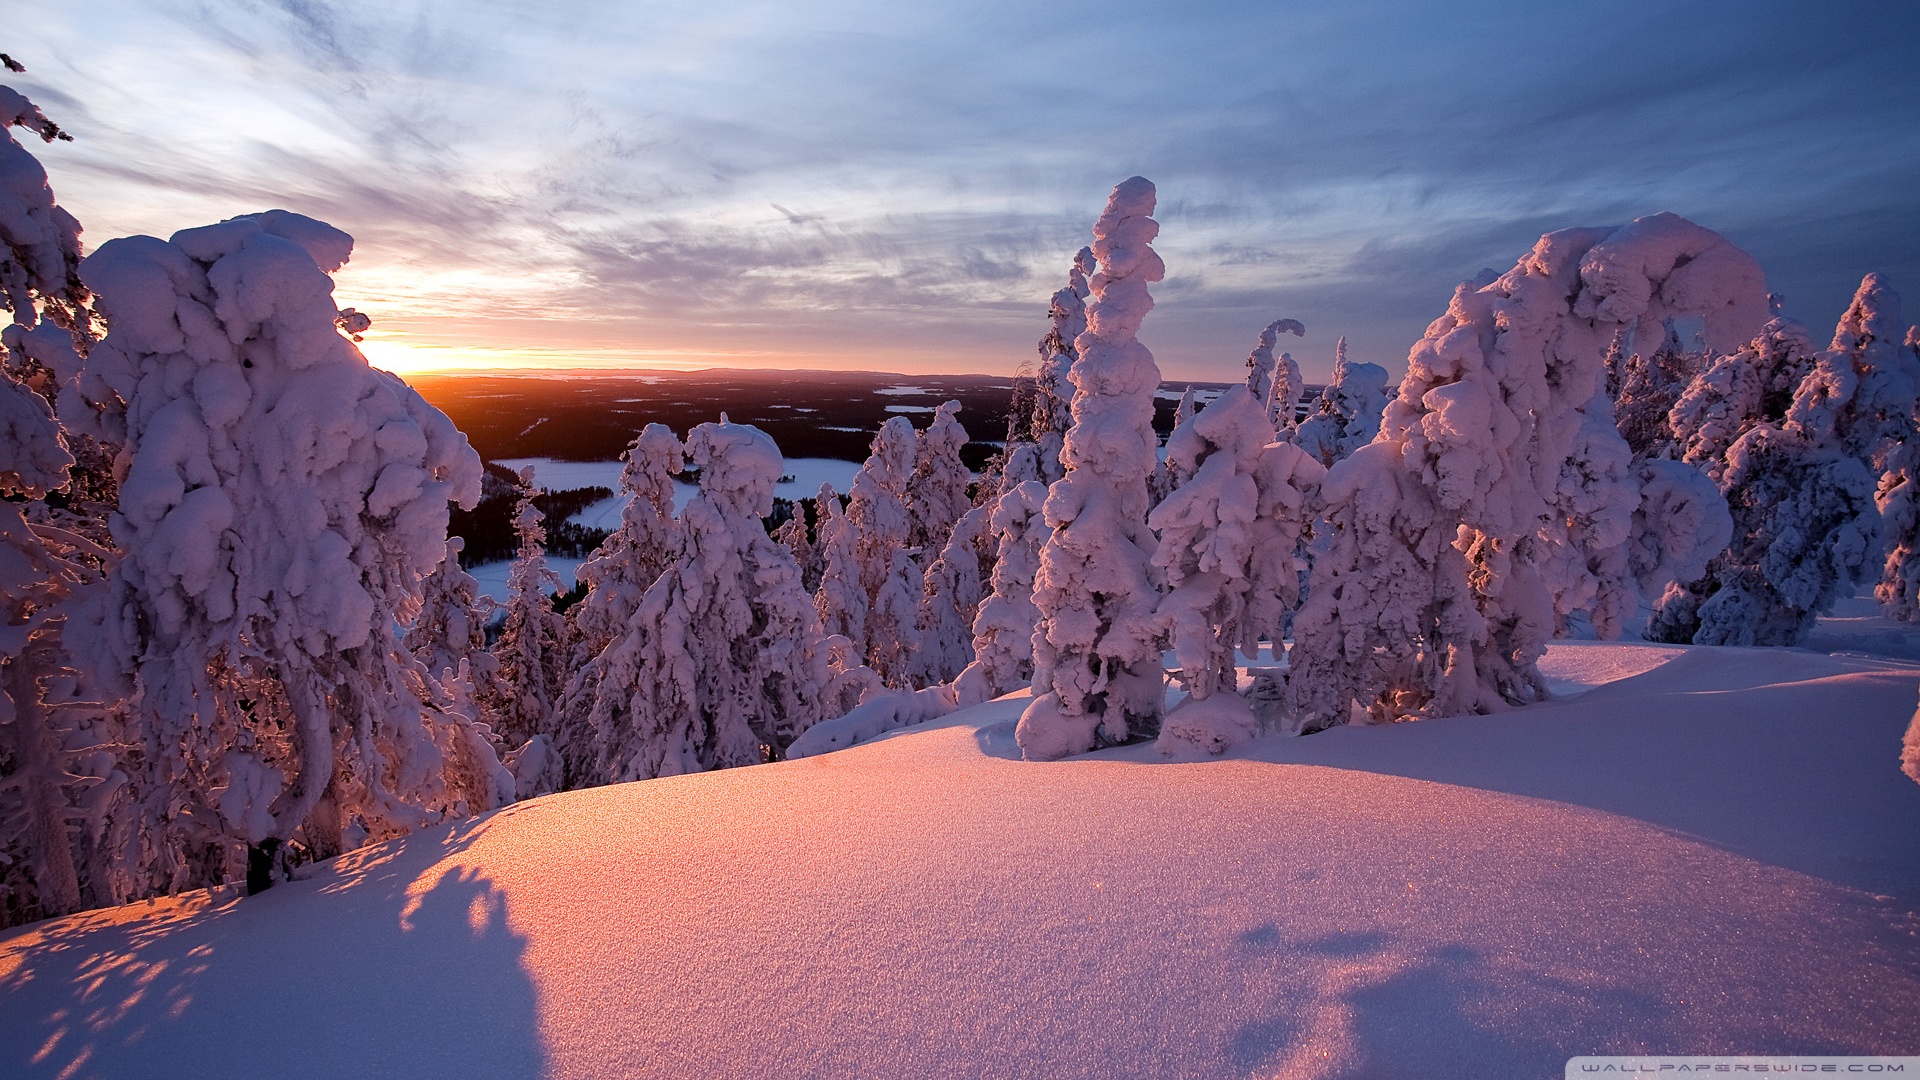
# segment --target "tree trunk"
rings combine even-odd
[[[275,838],[268,838],[257,843],[249,845],[247,855],[247,894],[251,897],[273,886],[278,853],[282,842]]]

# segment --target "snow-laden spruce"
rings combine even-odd
[[[824,568],[815,603],[826,633],[847,637],[862,658],[892,686],[903,687],[909,681],[922,583],[920,571],[908,549],[914,518],[909,508],[908,487],[914,474],[917,438],[906,417],[894,417],[882,424],[872,443],[869,457],[854,477],[844,513],[829,518],[820,532]]]
[[[63,633],[75,599],[95,587],[108,553],[42,515],[44,495],[66,485],[72,460],[45,400],[6,371],[0,373],[0,496],[0,610],[0,926],[127,900],[141,892],[139,835],[124,808],[131,791],[113,749],[129,738],[118,710],[90,705],[87,683],[71,668]]]
[[[12,315],[0,338],[0,560],[0,926],[125,901],[150,891],[139,816],[128,812],[137,794],[123,765],[121,749],[135,740],[123,708],[72,663],[64,629],[95,596],[115,556],[106,524],[112,450],[85,436],[69,436],[55,419],[49,402],[80,368],[76,343],[89,340],[89,295],[75,272],[81,251],[78,224],[58,205],[36,158],[12,139],[12,127],[23,127],[50,141],[60,133],[28,100],[0,86],[0,305]],[[59,490],[58,508],[46,498]]]
[[[956,417],[961,407],[959,401],[948,401],[937,407],[929,427],[915,434],[914,468],[906,488],[906,502],[910,525],[907,546],[917,549],[922,567],[930,566],[946,544],[956,521],[973,507],[968,488],[972,477],[960,454],[970,437]]]
[[[1902,771],[1915,782],[1920,783],[1920,708],[1917,708],[1904,735],[1901,756]]]
[[[1698,466],[1717,483],[1726,467],[1727,454],[1732,445],[1759,423],[1783,423],[1800,384],[1813,367],[1819,350],[1802,324],[1790,319],[1774,318],[1753,339],[1732,352],[1715,358],[1683,391],[1669,412],[1668,422],[1681,460]]]
[[[1757,262],[1716,234],[1669,213],[1610,229],[1575,229],[1547,234],[1511,271],[1481,288],[1463,285],[1409,356],[1409,373],[1386,413],[1380,438],[1334,467],[1328,478],[1329,528],[1305,605],[1296,620],[1288,701],[1294,724],[1305,731],[1354,718],[1388,719],[1492,710],[1545,697],[1537,662],[1556,627],[1555,595],[1571,589],[1556,573],[1598,577],[1591,551],[1569,559],[1557,547],[1609,538],[1615,533],[1542,537],[1542,526],[1565,517],[1589,475],[1570,483],[1565,468],[1582,440],[1586,461],[1617,456],[1604,448],[1617,438],[1591,414],[1604,395],[1605,349],[1618,330],[1697,314],[1716,348],[1750,337],[1767,317],[1766,289]],[[1636,478],[1610,468],[1590,478],[1613,491],[1584,491],[1596,506],[1636,506],[1620,490]],[[1608,567],[1595,592],[1637,584],[1624,567]]]
[[[416,614],[402,610],[403,621],[408,627],[401,643],[420,661],[432,678],[444,680],[467,664],[475,685],[489,685],[497,673],[497,661],[485,648],[485,627],[497,607],[492,599],[480,591],[477,581],[459,564],[465,541],[460,537],[448,538],[445,557],[423,580]]]
[[[518,541],[516,555],[509,568],[504,621],[491,651],[498,664],[497,698],[485,703],[507,745],[516,749],[537,736],[553,736],[567,675],[568,646],[566,621],[554,608],[554,595],[561,590],[561,578],[546,562],[544,516],[536,505],[532,467],[520,470],[514,524]]]
[[[1299,425],[1293,441],[1327,467],[1344,458],[1377,436],[1384,410],[1389,400],[1390,375],[1384,367],[1370,363],[1353,363],[1348,360],[1345,337],[1337,342],[1332,379],[1309,415]]]
[[[1817,617],[1880,566],[1880,514],[1875,502],[1879,476],[1896,449],[1913,438],[1916,395],[1920,390],[1920,357],[1904,345],[1898,298],[1877,274],[1868,274],[1838,325],[1831,347],[1820,353],[1799,383],[1784,421],[1756,421],[1729,446],[1718,479],[1734,515],[1734,538],[1728,551],[1715,559],[1704,576],[1669,588],[1657,606],[1648,634],[1656,639],[1701,644],[1796,645],[1804,642]],[[1760,364],[1780,345],[1763,334],[1742,351]],[[1790,341],[1793,334],[1776,330],[1775,336]]]
[[[1077,252],[1070,266],[1067,285],[1053,294],[1049,306],[1050,331],[1039,341],[1040,368],[1035,382],[1030,431],[1039,455],[1035,460],[1041,482],[1051,484],[1062,476],[1061,454],[1065,433],[1072,423],[1071,409],[1074,392],[1068,373],[1079,356],[1077,342],[1087,325],[1086,300],[1090,293],[1089,278],[1096,272],[1098,263],[1092,249],[1084,247]],[[1031,478],[1022,476],[1002,485],[1003,490]]]
[[[667,568],[675,550],[678,526],[673,516],[674,478],[685,467],[685,448],[667,426],[650,422],[624,451],[620,489],[628,498],[619,525],[581,567],[578,575],[588,591],[565,619],[571,628],[570,673],[565,674],[551,746],[563,763],[562,784],[575,788],[598,775],[598,749],[592,731],[591,716],[605,664],[611,662],[609,647],[627,632],[646,592]]]
[[[619,492],[628,497],[619,525],[580,567],[577,578],[587,586],[586,594],[572,610],[575,639],[573,653],[576,670],[624,630],[644,593],[665,569],[674,545],[675,523],[673,517],[674,478],[684,466],[684,449],[672,430],[662,424],[648,423],[623,453]]]
[[[1910,435],[1889,449],[1875,499],[1882,518],[1882,536],[1887,550],[1880,579],[1874,589],[1883,611],[1891,617],[1910,622],[1920,621],[1920,438]],[[1904,342],[1910,351],[1920,358],[1920,327],[1910,327]]]
[[[1295,427],[1298,403],[1304,391],[1304,382],[1298,365],[1289,354],[1283,353],[1277,359],[1274,352],[1280,333],[1290,333],[1298,337],[1304,337],[1304,325],[1295,319],[1279,319],[1267,325],[1260,334],[1256,346],[1248,358],[1247,386],[1257,399],[1267,406],[1270,417],[1278,433],[1289,438]]]
[[[813,502],[816,506],[822,497],[831,497],[831,485],[823,485],[824,492],[812,500],[798,499],[793,502],[791,515],[771,532],[773,539],[788,548],[802,572],[802,584],[810,594],[817,591],[822,568],[817,557],[817,549],[809,532],[807,503]]]
[[[1040,614],[1034,603],[1034,583],[1039,571],[1041,546],[1045,538],[1043,507],[1049,489],[1038,481],[1030,478],[1005,491],[992,506],[989,527],[995,546],[990,593],[980,604],[972,625],[974,659],[954,682],[961,706],[976,704],[1027,685],[1033,680],[1033,638]]]
[[[1151,504],[1157,506],[1171,495],[1182,484],[1193,475],[1198,463],[1194,457],[1177,452],[1170,438],[1165,453],[1161,454],[1149,479],[1149,493]],[[1191,420],[1197,410],[1193,386],[1188,386],[1176,406],[1173,427],[1176,431]],[[1188,449],[1197,450],[1204,444],[1189,441]]]
[[[125,403],[126,468],[116,528],[127,554],[113,571],[95,654],[97,671],[124,676],[140,710],[152,842],[171,888],[225,879],[235,844],[253,845],[256,878],[273,847],[297,836],[317,855],[499,804],[512,790],[486,739],[465,718],[438,712],[425,699],[425,670],[397,639],[396,618],[417,602],[421,577],[445,558],[449,500],[471,506],[479,495],[480,461],[451,422],[396,377],[372,368],[337,328],[330,273],[348,260],[353,240],[327,224],[280,210],[175,233],[169,241],[141,236],[111,241],[83,262],[82,273],[108,319],[109,333],[87,358],[87,373]]]
[[[773,488],[782,474],[783,460],[773,441],[757,428],[729,423],[723,415],[721,422],[697,425],[684,445],[701,478],[698,492],[681,513],[671,565],[647,591],[626,631],[602,653],[600,682],[588,716],[595,764],[587,783],[609,783],[757,763],[778,754],[801,732],[818,720],[829,677],[826,640],[791,553],[768,536],[760,520],[772,510]]]
[[[1324,469],[1297,447],[1277,441],[1266,407],[1247,388],[1236,386],[1174,430],[1168,441],[1168,457],[1194,463],[1187,478],[1147,519],[1160,538],[1153,562],[1163,572],[1169,591],[1161,597],[1156,615],[1173,650],[1188,698],[1165,717],[1159,741],[1166,751],[1198,750],[1214,754],[1254,738],[1259,729],[1251,707],[1237,694],[1236,648],[1252,653],[1261,638],[1259,623],[1275,624],[1273,604],[1297,601],[1299,564],[1292,557]],[[1292,489],[1292,507],[1285,494],[1262,492],[1262,479]],[[1251,613],[1255,586],[1260,586],[1261,619]],[[1285,521],[1293,524],[1292,537],[1282,535]],[[1271,640],[1280,641],[1278,626],[1271,626]]]
[[[80,225],[71,214],[58,205],[41,162],[12,136],[18,126],[51,142],[60,132],[30,100],[9,87],[0,86],[0,306],[12,314],[15,324],[31,328],[44,318],[62,329],[83,331],[89,297],[77,271],[81,258]]]
[[[1636,459],[1673,456],[1676,440],[1669,415],[1695,378],[1708,366],[1705,353],[1687,351],[1670,321],[1661,329],[1657,347],[1649,339],[1645,353],[1636,351],[1618,362],[1617,379],[1620,385],[1614,401],[1615,424]]]
[[[1043,511],[1051,532],[1043,545],[1033,600],[1042,620],[1035,632],[1035,696],[1015,732],[1024,754],[1031,759],[1051,759],[1158,733],[1163,683],[1154,610],[1159,596],[1148,574],[1154,541],[1146,522],[1149,477],[1154,469],[1158,439],[1152,427],[1153,396],[1161,381],[1158,366],[1136,333],[1153,303],[1147,286],[1164,278],[1164,265],[1151,246],[1160,226],[1152,217],[1156,194],[1151,182],[1136,176],[1118,184],[1094,226],[1092,251],[1102,268],[1092,279],[1087,328],[1074,343],[1079,354],[1071,369],[1073,422],[1062,447],[1063,477],[1051,486]]]
[[[952,682],[973,660],[973,625],[977,617],[983,594],[982,551],[994,538],[989,531],[993,506],[972,507],[953,524],[946,543],[924,573],[924,591],[918,612],[918,649],[911,663],[912,683],[922,687]]]

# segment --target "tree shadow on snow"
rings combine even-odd
[[[1896,764],[1901,735],[1913,710],[1915,670],[1909,665],[1842,660],[1797,649],[1696,648],[1662,666],[1575,697],[1484,716],[1449,717],[1374,728],[1339,727],[1303,738],[1260,740],[1241,755],[1254,760],[1358,770],[1568,803],[1628,818],[1759,861],[1855,888],[1920,899],[1920,848],[1905,839],[1920,833],[1920,801]]]
[[[505,894],[475,868],[443,863],[487,826],[482,820],[450,828],[435,844],[431,832],[344,856],[309,880],[281,884],[257,897],[223,903],[165,902],[144,919],[142,904],[27,927],[0,946],[0,1073],[13,1077],[119,1076],[270,1077],[537,1077],[544,1069],[533,986],[521,963],[526,940],[508,927]]]
[[[1575,985],[1509,959],[1497,960],[1463,945],[1405,948],[1383,933],[1337,933],[1302,942],[1287,942],[1278,926],[1269,924],[1242,935],[1241,942],[1254,955],[1281,965],[1287,972],[1273,1009],[1241,1026],[1227,1043],[1227,1056],[1236,1069],[1280,1076],[1377,1080],[1401,1077],[1557,1075],[1568,1057],[1567,1045],[1605,1046],[1617,1043],[1622,1020],[1656,1040],[1666,1029],[1658,1000],[1626,986]],[[1535,1024],[1515,1023],[1514,1012],[1536,1016]]]

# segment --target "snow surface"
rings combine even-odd
[[[624,1076],[1557,1077],[1570,1055],[1597,1053],[1909,1053],[1920,1040],[1920,792],[1896,764],[1920,666],[1784,650],[1555,643],[1544,669],[1587,693],[1510,712],[1261,740],[1223,761],[1162,765],[1149,745],[1053,763],[1018,762],[1012,729],[1026,697],[1014,695],[826,757],[554,795],[353,854],[251,900],[178,898],[29,925],[0,940],[0,1072],[10,1076],[620,1077]]]

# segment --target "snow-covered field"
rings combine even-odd
[[[0,942],[0,1073],[10,1076],[707,1077],[868,1076],[1547,1077],[1584,1053],[1914,1052],[1920,1038],[1920,791],[1895,764],[1920,665],[1797,651],[1561,643],[1544,665],[1563,698],[1509,713],[1260,741],[1235,759],[1168,765],[1140,746],[1045,765],[1012,760],[1016,696],[820,758],[547,796],[463,825],[364,850],[251,900],[176,899],[28,926]]]

